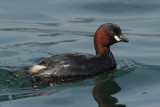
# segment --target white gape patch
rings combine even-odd
[[[29,72],[31,73],[36,72],[42,69],[46,68],[46,66],[42,65],[34,65],[34,66],[30,68]]]
[[[116,41],[117,39],[118,43],[121,39],[117,36],[115,35],[114,37]]]

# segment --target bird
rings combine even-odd
[[[94,76],[101,74],[105,72],[108,72],[114,69],[116,69],[116,62],[114,57],[110,49],[110,46],[116,43],[121,42],[130,42],[127,38],[123,36],[121,29],[117,24],[109,23],[104,23],[97,29],[94,35],[94,44],[96,55],[89,54],[83,53],[65,53],[56,55],[41,61],[35,65],[29,68],[27,72],[27,77],[33,82],[35,81],[40,83],[46,86],[51,86],[59,84],[62,84],[75,81],[78,80],[84,79],[89,77]]]

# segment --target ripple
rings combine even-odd
[[[54,37],[62,35],[62,34],[58,32],[59,33],[54,33],[44,34],[38,35],[36,36],[47,37]]]
[[[92,18],[76,18],[74,19],[69,21],[69,22],[76,23],[90,23],[94,21],[94,19]]]
[[[39,32],[40,31],[45,33],[46,32],[51,31],[47,29],[31,28],[1,28],[0,31],[11,31],[24,32]]]
[[[160,34],[148,33],[135,33],[131,32],[133,33],[122,33],[125,35],[133,35],[145,37],[156,37],[160,37]],[[123,31],[128,31],[126,29]],[[129,32],[129,29],[128,30]],[[146,38],[146,39],[147,39],[148,38]]]
[[[146,13],[151,12],[155,10],[158,10],[159,8],[159,3],[154,2],[146,3],[146,2],[147,1],[143,1],[141,2],[145,2],[145,3],[145,4],[140,3],[136,2],[136,3],[132,1],[125,2],[123,1],[107,1],[105,2],[95,2],[83,5],[81,8],[86,10],[103,13],[112,13],[112,14],[116,13],[120,14],[127,13],[133,14],[135,12],[137,14],[144,13],[144,10],[148,12]]]
[[[19,52],[8,50],[1,51],[0,49],[0,57],[4,58],[5,57],[12,57],[20,54],[19,53]]]
[[[60,26],[60,23],[46,22],[30,22],[26,21],[28,22],[22,21],[24,22],[20,21],[0,21],[0,23],[5,24],[10,24],[14,25],[12,24],[18,25],[16,24],[21,25],[40,25],[47,26],[51,26],[55,27],[56,26]]]
[[[30,85],[27,81],[23,72],[19,70],[17,71],[13,71],[15,69],[12,69],[12,71],[7,70],[8,69],[10,68],[4,69],[1,68],[0,71],[1,72],[0,77],[1,77],[0,80],[0,85],[3,89],[4,87],[3,92],[4,90],[8,90],[9,91],[10,90],[12,89],[14,90],[19,89],[26,89],[24,88],[30,86]],[[10,89],[5,89],[5,88],[5,87],[8,88]],[[2,89],[1,90],[2,92]]]
[[[50,27],[60,26],[62,24],[58,23],[51,23],[47,22],[49,23],[36,23],[34,24],[39,24],[45,26],[52,26]]]
[[[38,47],[43,46],[41,47],[47,46],[58,45],[56,44],[67,42],[74,42],[78,40],[79,39],[76,39],[72,40],[66,40],[55,42],[46,42],[42,43],[38,42],[32,42],[22,43],[10,45],[1,47],[1,49],[7,49],[17,47],[15,48],[19,47],[23,47],[25,46],[32,47]]]
[[[153,71],[159,73],[160,73],[160,66],[158,65],[151,65],[142,63],[138,63],[138,68],[142,70],[143,71],[150,73],[152,73],[149,71]]]
[[[61,36],[62,34],[65,35],[75,35],[84,36],[93,37],[94,33],[92,32],[78,31],[64,30],[49,29],[45,29],[35,28],[0,28],[0,31],[15,32],[25,32],[29,33],[27,32],[38,33],[48,33],[46,34],[40,34],[36,36],[51,36],[49,37]]]
[[[122,60],[118,61],[117,66],[117,70],[116,68],[115,74],[112,74],[117,77],[125,75],[137,69],[137,67],[138,63],[135,61],[131,59],[125,59],[127,60]]]

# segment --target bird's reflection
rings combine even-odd
[[[126,105],[120,104],[116,104],[118,101],[118,99],[112,96],[114,94],[120,91],[121,89],[119,85],[112,79],[108,79],[110,80],[106,80],[96,84],[94,88],[93,89],[93,96],[94,98],[97,102],[99,106],[100,107],[126,107]]]

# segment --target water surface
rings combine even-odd
[[[24,107],[33,106],[42,107],[46,106],[49,107],[53,106],[58,107],[114,107],[159,107],[160,91],[160,71],[160,46],[160,17],[159,13],[160,9],[160,0],[153,1],[145,0],[137,1],[139,0],[106,0],[88,0],[90,1],[83,0],[79,1],[71,0],[53,0],[33,0],[35,1],[27,0],[13,0],[15,1],[6,0],[4,1],[0,1],[0,107],[10,107],[14,106],[19,107],[23,106]],[[117,69],[110,74],[106,73],[95,77],[67,84],[60,85],[53,87],[43,88],[37,83],[38,88],[34,89],[31,87],[31,83],[25,78],[24,70],[42,60],[56,54],[65,53],[75,53],[79,52],[84,53],[95,54],[93,39],[94,33],[99,26],[107,22],[117,23],[121,28],[124,35],[126,37],[130,40],[130,43],[119,43],[112,46],[111,49],[117,61]]]

